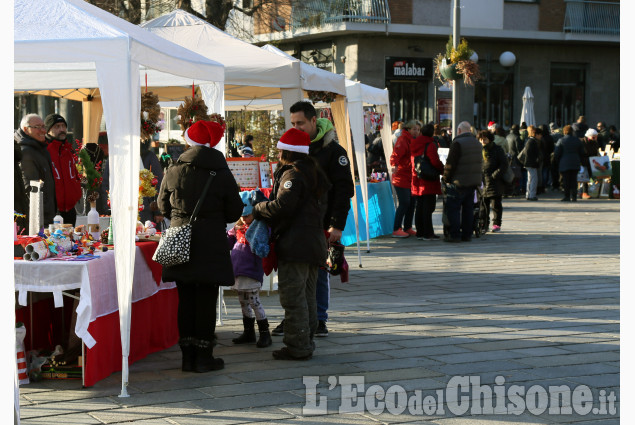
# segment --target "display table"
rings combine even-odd
[[[372,238],[393,233],[393,228],[395,213],[395,206],[393,198],[391,185],[389,181],[375,183],[368,183],[368,199],[369,231],[371,239]],[[344,246],[349,246],[356,243],[356,238],[355,225],[353,211],[354,206],[351,199],[351,209],[348,215],[346,225],[342,235],[341,242]],[[356,186],[356,193],[358,205],[359,218],[359,236],[361,242],[367,240],[366,229],[366,218],[360,184]]]
[[[84,361],[84,386],[90,386],[120,369],[122,361],[114,251],[98,252],[99,258],[88,261],[59,261],[47,259],[33,262],[21,260],[14,261],[15,283],[19,304],[27,305],[27,292],[52,292],[56,308],[63,306],[62,291],[80,289],[80,299],[76,310],[77,316],[75,332],[83,341],[87,348]],[[139,246],[137,246],[135,258],[134,277],[132,296],[132,311],[129,364],[149,354],[172,346],[178,342],[177,314],[178,296],[175,283],[157,282]]]

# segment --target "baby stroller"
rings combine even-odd
[[[475,195],[473,217],[473,228],[474,234],[477,238],[486,233],[489,226],[489,218],[484,198],[482,194],[481,188],[475,188]],[[447,216],[446,205],[446,198],[444,192],[443,197],[442,221],[444,238],[450,237],[450,222]]]
[[[475,199],[473,219],[473,228],[475,237],[478,238],[487,232],[489,225],[489,217],[485,200],[482,194],[481,188],[476,188],[475,193]]]

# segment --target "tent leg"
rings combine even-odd
[[[121,394],[117,397],[124,398],[130,397],[130,396],[127,391],[129,373],[128,356],[123,356],[122,363],[122,377],[124,378],[122,381],[122,387]]]

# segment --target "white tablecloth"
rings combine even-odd
[[[87,347],[92,348],[96,342],[88,331],[88,325],[99,317],[118,311],[117,290],[115,273],[114,252],[110,251],[98,253],[100,258],[88,261],[59,261],[47,259],[39,261],[14,260],[15,282],[15,290],[19,292],[18,302],[22,305],[27,306],[27,292],[53,292],[55,307],[63,306],[62,291],[80,288],[80,300],[76,311],[77,317],[75,332],[83,340]],[[132,303],[152,296],[161,290],[177,287],[174,282],[162,282],[157,285],[141,251],[137,246],[136,252],[132,298]]]

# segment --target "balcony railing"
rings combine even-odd
[[[566,32],[586,34],[619,35],[620,31],[620,3],[577,0],[565,0],[566,4],[566,10],[563,30]]]
[[[388,6],[388,0],[306,0],[302,1],[293,2],[292,22],[291,23],[294,28],[303,28],[318,27],[324,24],[346,22],[369,23],[390,23],[390,14]]]

